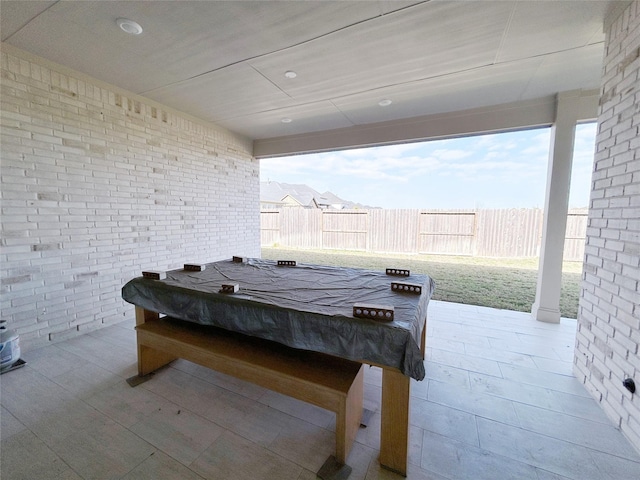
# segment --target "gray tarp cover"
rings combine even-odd
[[[425,373],[420,346],[420,333],[426,322],[427,307],[435,286],[431,277],[413,274],[409,277],[392,277],[381,271],[303,264],[292,267],[277,266],[275,261],[256,259],[246,259],[242,264],[229,260],[207,264],[204,271],[196,272],[182,270],[168,271],[166,280],[156,280],[139,277],[128,282],[122,289],[123,299],[137,306],[183,320],[214,326],[278,342],[296,348],[322,352],[349,359],[394,367],[412,378],[423,380]],[[395,316],[391,323],[352,317],[354,303],[394,306]],[[391,281],[405,282],[422,285],[422,295],[398,293],[391,290]],[[235,294],[219,294],[221,284],[238,283],[241,289]]]

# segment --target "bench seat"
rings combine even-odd
[[[181,358],[217,371],[318,406],[336,413],[336,460],[340,463],[345,463],[361,422],[363,397],[363,367],[360,363],[319,353],[295,349],[276,343],[209,326],[205,326],[168,318],[160,318],[152,312],[140,309],[137,313],[138,372],[141,377],[176,359]]]

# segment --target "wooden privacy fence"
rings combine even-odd
[[[543,211],[539,209],[463,210],[415,210],[411,209],[327,210],[296,208],[287,208],[279,210],[262,210],[261,215],[261,246],[278,245],[284,247],[318,249],[354,250],[376,252],[463,255],[493,257],[537,257],[540,253],[543,219]],[[587,218],[587,209],[573,209],[568,213],[564,252],[565,260],[581,261],[584,253]]]

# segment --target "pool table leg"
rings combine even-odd
[[[142,377],[175,360],[177,357],[141,344],[139,339],[137,339],[138,363],[138,375]],[[136,306],[135,315],[136,313],[136,325],[140,325],[149,322],[157,321],[159,318],[159,314]]]
[[[409,404],[410,378],[394,369],[383,368],[382,385],[381,428],[380,464],[384,467],[405,476],[407,471],[409,415]]]
[[[427,325],[426,320],[424,325],[423,325],[421,337],[421,346],[422,360],[425,360],[426,350],[426,333]]]

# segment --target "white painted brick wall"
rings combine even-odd
[[[622,431],[636,448],[640,450],[640,195],[640,0],[634,0],[617,19],[610,19],[606,42],[597,140],[589,218],[583,280],[578,316],[574,372],[600,404],[605,412]],[[634,378],[638,389],[633,395],[622,386],[624,378]]]
[[[237,255],[259,257],[259,162],[252,157],[252,141],[125,93],[12,49],[3,50],[1,54],[1,184],[2,234],[0,247],[1,317],[20,333],[24,350],[50,342],[65,339],[133,316],[133,306],[121,301],[121,286],[145,269],[167,269],[180,267],[183,263],[213,261]]]

